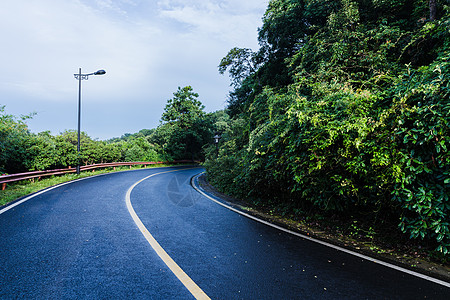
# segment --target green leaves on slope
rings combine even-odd
[[[450,158],[448,154],[450,138],[450,67],[450,10],[445,1],[437,1],[437,20],[430,22],[428,1],[304,0],[278,0],[270,2],[259,33],[261,48],[257,55],[264,58],[253,73],[242,72],[230,98],[231,119],[229,133],[223,138],[216,165],[211,157],[206,163],[210,179],[228,192],[268,203],[280,204],[294,211],[318,211],[356,216],[373,216],[373,222],[394,225],[413,239],[420,238],[444,255],[450,251],[450,179]],[[234,70],[247,70],[246,61],[233,60]]]

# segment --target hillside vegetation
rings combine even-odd
[[[434,250],[436,255],[448,258],[450,251],[450,112],[450,5],[448,0],[271,0],[263,19],[263,24],[258,33],[260,50],[234,48],[220,61],[219,72],[229,72],[233,89],[229,96],[227,112],[230,118],[220,128],[222,137],[217,159],[214,147],[210,146],[205,165],[211,182],[225,192],[266,206],[275,207],[290,216],[302,217],[318,214],[323,218],[362,221],[372,231],[397,232],[423,246]]]

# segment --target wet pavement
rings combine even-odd
[[[125,196],[131,185],[147,176],[165,171],[178,171],[156,175],[138,184],[131,192],[131,204],[146,228],[170,256],[199,287],[212,299],[449,299],[450,288],[412,276],[280,231],[237,214],[213,202],[193,189],[190,184],[191,177],[201,172],[201,168],[147,169],[103,175],[68,184],[44,193],[0,214],[0,298],[91,299],[95,298],[124,299],[190,299],[194,298],[157,255],[134,223],[126,207]]]

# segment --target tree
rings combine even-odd
[[[430,12],[430,21],[434,21],[436,18],[436,0],[429,0]]]
[[[0,106],[0,173],[6,172],[9,173],[14,173],[26,171],[26,167],[30,160],[30,155],[28,151],[32,137],[25,121],[33,116],[31,115],[27,116],[23,116],[19,118],[5,113],[5,106]]]
[[[67,166],[61,166],[60,163],[61,158],[58,153],[59,149],[58,144],[57,146],[56,138],[51,135],[49,131],[44,131],[34,136],[34,140],[31,147],[29,148],[29,152],[32,158],[29,163],[27,167],[30,170],[48,170]]]
[[[187,86],[183,88],[178,87],[178,91],[174,93],[174,97],[168,101],[162,116],[161,121],[166,122],[159,127],[159,130],[166,132],[163,136],[165,153],[174,159],[200,159],[203,157],[202,148],[206,141],[210,127],[207,123],[205,117],[204,107],[201,102],[197,99],[199,95],[193,91],[192,86]]]
[[[307,29],[307,23],[304,14],[304,9],[305,5],[303,0],[271,0],[263,18],[263,25],[259,30],[259,34],[258,38],[259,42],[262,47],[261,50],[267,50],[269,54],[278,58],[285,57],[293,54],[296,49],[305,41]]]
[[[199,95],[193,91],[193,89],[190,85],[182,88],[178,87],[178,91],[173,94],[174,98],[168,100],[167,104],[163,113],[161,120],[169,123],[175,124],[181,128],[186,128],[190,126],[197,118],[204,115],[204,107],[201,102],[197,99]]]
[[[235,47],[229,51],[227,55],[222,59],[219,65],[219,73],[223,75],[228,68],[229,74],[232,81],[232,86],[237,87],[241,85],[243,80],[253,74],[254,74],[257,69],[257,61],[256,54],[251,49],[245,48],[241,48]]]
[[[132,161],[136,162],[143,161],[160,161],[161,159],[160,155],[156,152],[156,147],[150,143],[148,140],[143,137],[137,137],[131,139],[127,141],[125,147],[127,148],[124,152],[125,156],[124,161]]]

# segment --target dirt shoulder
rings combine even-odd
[[[365,240],[334,233],[323,229],[319,224],[306,224],[302,222],[294,221],[256,207],[248,202],[233,198],[218,191],[215,187],[208,183],[206,176],[204,174],[199,177],[199,183],[204,191],[226,201],[228,205],[254,216],[293,231],[321,240],[326,241],[330,243],[392,264],[430,276],[437,278],[450,283],[450,266],[437,263],[432,261],[426,257],[405,251],[399,251],[399,249],[388,248],[384,249],[379,246],[375,247]]]

